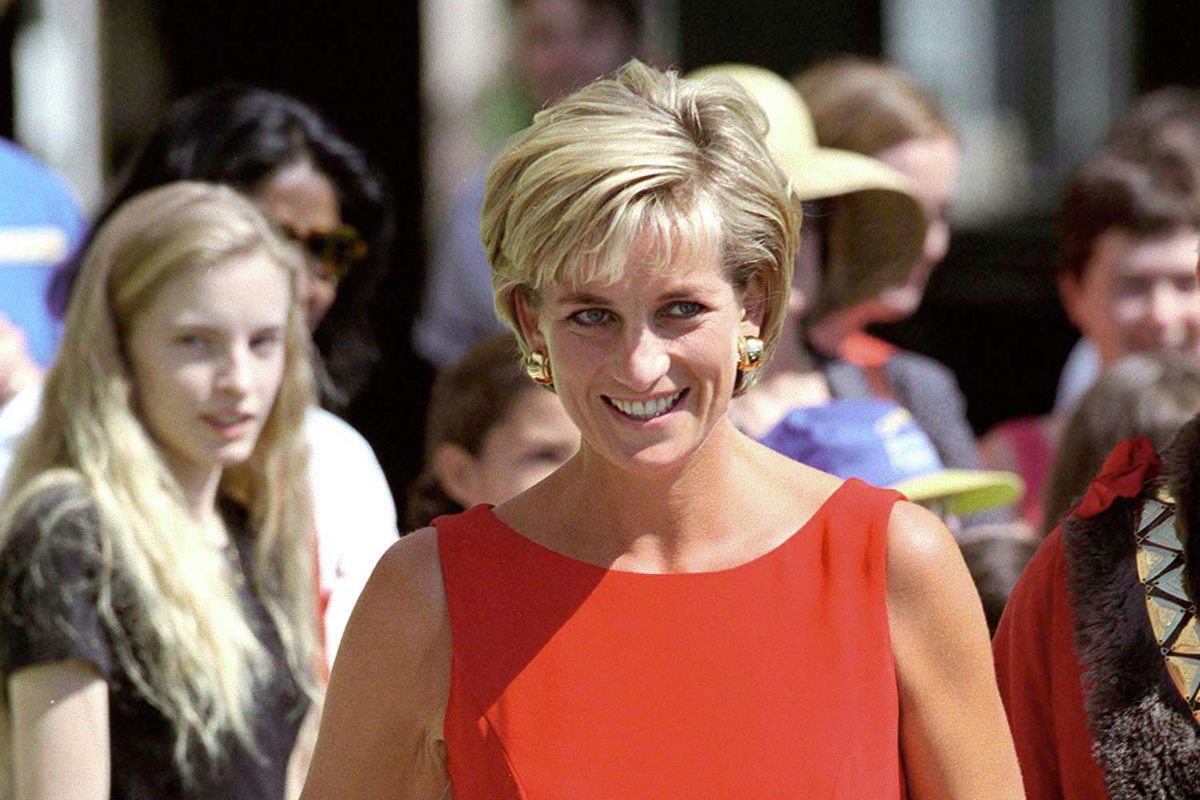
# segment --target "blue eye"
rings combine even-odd
[[[668,315],[672,317],[681,318],[688,318],[696,316],[703,311],[703,306],[697,302],[691,301],[679,301],[670,305],[668,309]]]
[[[594,327],[602,325],[610,320],[611,313],[605,309],[596,308],[588,308],[574,313],[568,318],[575,323],[587,327]]]

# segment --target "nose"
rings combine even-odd
[[[630,327],[623,333],[621,345],[618,349],[619,363],[617,373],[617,379],[632,391],[649,391],[668,370],[670,365],[669,343],[650,326]]]
[[[930,271],[944,260],[949,248],[950,236],[950,230],[948,222],[944,219],[938,217],[931,220],[927,227],[922,249],[923,258]]]
[[[231,394],[244,395],[249,391],[251,380],[251,365],[252,355],[248,347],[240,343],[231,344],[219,368],[217,375],[216,386],[220,391]]]
[[[1168,281],[1156,281],[1151,287],[1147,303],[1147,323],[1157,328],[1171,328],[1183,316],[1184,306],[1183,293],[1179,292]]]

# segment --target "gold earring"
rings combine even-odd
[[[739,372],[745,374],[755,371],[761,364],[765,347],[762,339],[754,336],[739,336],[737,340],[737,368]]]
[[[541,385],[553,386],[553,378],[550,364],[547,354],[539,350],[532,350],[525,356],[524,367],[527,374],[532,380]]]

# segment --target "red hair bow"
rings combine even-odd
[[[1074,516],[1085,519],[1093,517],[1104,511],[1118,498],[1130,499],[1137,496],[1161,471],[1162,464],[1149,439],[1144,435],[1121,441],[1107,457],[1098,475],[1093,479],[1084,495],[1072,511]]]

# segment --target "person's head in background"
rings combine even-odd
[[[994,634],[1013,589],[1027,564],[1037,549],[1037,542],[1030,539],[1026,533],[1028,526],[1016,524],[998,523],[972,527],[959,543],[963,558],[979,593],[990,632]]]
[[[1180,86],[1169,86],[1148,93],[1139,98],[1114,126],[1109,138],[1109,146],[1112,150],[1135,158],[1173,154],[1190,162],[1194,168],[1200,170],[1200,89]]]
[[[222,446],[211,452],[191,440],[225,443],[238,454],[227,472],[244,472],[232,488],[261,488],[294,471],[282,461],[302,459],[307,450],[293,433],[313,390],[303,318],[293,302],[302,284],[301,255],[276,232],[257,207],[228,187],[195,182],[173,182],[135,196],[115,210],[95,232],[80,260],[77,291],[70,299],[62,347],[46,380],[42,412],[32,434],[24,439],[16,460],[30,461],[29,476],[54,467],[74,467],[90,482],[130,480],[155,493],[172,481],[147,479],[145,463],[168,469],[189,460],[222,462]],[[272,313],[245,338],[255,350],[240,373],[227,367],[238,360],[223,351],[237,344],[216,294],[199,291],[193,284],[214,280],[220,288],[242,274],[266,274],[258,309]],[[233,425],[217,436],[210,431],[225,422],[213,408],[226,412],[243,394],[253,424]],[[278,385],[254,396],[248,377],[264,363],[271,367],[265,383]],[[212,362],[218,362],[215,389],[201,379]],[[242,501],[267,504],[277,501],[273,496],[237,497]],[[186,403],[204,403],[207,391],[211,404],[188,415]],[[140,471],[121,466],[140,457],[145,461]],[[149,451],[170,451],[175,455],[156,461]],[[11,479],[19,484],[22,470],[15,461]],[[256,447],[252,456],[242,452],[248,444]],[[281,443],[299,451],[278,452]]]
[[[804,100],[791,82],[764,68],[746,64],[724,63],[701,67],[687,76],[731,78],[745,89],[766,114],[769,126],[766,141],[789,179],[793,192],[803,205],[803,224],[787,304],[788,327],[799,333],[807,316],[823,301],[834,304],[868,296],[908,279],[923,245],[924,215],[913,183],[908,177],[868,155],[826,146],[818,140],[815,123]],[[801,335],[788,335],[789,344],[797,342],[806,350]],[[781,354],[781,367],[787,369],[788,354]]]
[[[1177,354],[1133,354],[1104,371],[1095,385],[1085,394],[1067,422],[1047,486],[1042,534],[1048,534],[1097,473],[1116,443],[1139,434],[1149,437],[1158,451],[1162,453],[1180,426],[1200,411],[1200,364],[1193,358]]]
[[[853,313],[860,325],[899,321],[912,315],[918,307],[932,271],[946,256],[950,237],[948,214],[957,186],[960,166],[960,147],[953,127],[934,97],[920,88],[908,75],[893,67],[858,57],[839,57],[816,65],[799,74],[794,82],[811,111],[820,144],[872,156],[911,178],[928,221],[919,262],[902,283],[887,288],[872,297],[818,298],[816,313],[852,310],[846,307],[853,302]],[[830,205],[830,235],[838,235],[837,204]],[[862,236],[862,231],[840,226],[846,236]]]
[[[412,529],[427,525],[435,516],[454,513],[483,502],[499,504],[539,482],[578,451],[580,436],[555,394],[531,382],[521,367],[519,350],[512,335],[503,334],[475,345],[454,367],[440,374],[433,387],[426,424],[426,462],[421,474],[409,490],[407,521]]]
[[[1069,180],[1058,214],[1059,257],[1056,278],[1066,313],[1074,325],[1095,345],[1104,368],[1135,352],[1177,352],[1200,358],[1200,295],[1196,272],[1200,249],[1200,209],[1194,176],[1181,159],[1165,155],[1140,160],[1103,150],[1087,161]]]
[[[386,269],[392,224],[386,191],[360,150],[344,139],[317,112],[295,98],[258,88],[228,84],[178,100],[119,181],[93,222],[97,229],[129,198],[148,189],[180,179],[226,184],[249,196],[287,235],[304,245],[309,261],[303,296],[306,317],[322,361],[321,402],[328,407],[343,408],[363,388],[379,355],[367,310]],[[64,312],[78,263],[68,265],[51,288],[51,309]]]
[[[536,108],[540,108],[568,94],[594,79],[613,71],[630,58],[638,54],[643,18],[642,0],[508,0],[514,16],[516,60],[523,84],[529,92]]]

